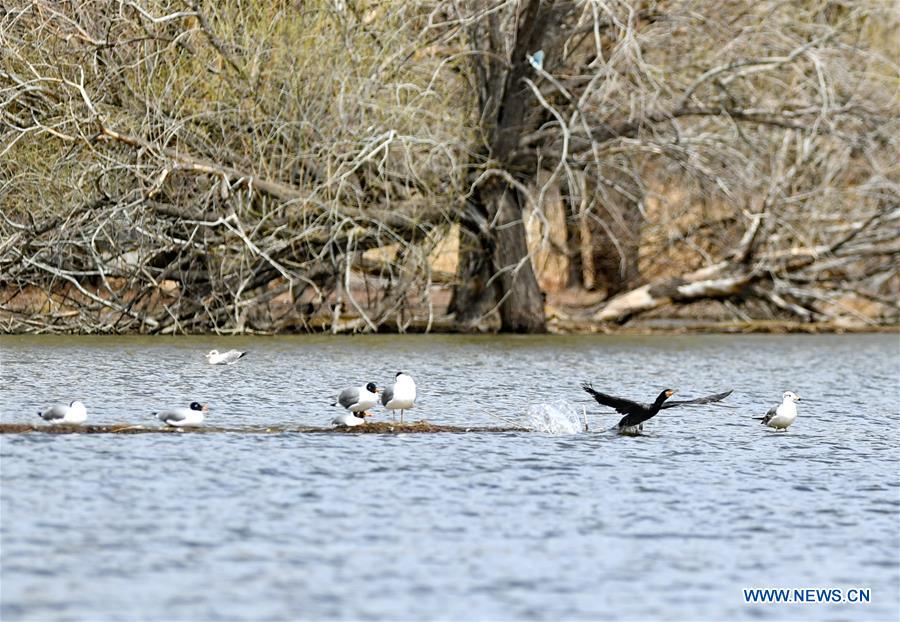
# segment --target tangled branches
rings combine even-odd
[[[453,93],[432,90],[435,67],[407,62],[418,43],[413,30],[408,40],[382,40],[382,36],[407,17],[402,10],[386,14],[375,32],[348,11],[296,12],[285,6],[247,8],[238,2],[207,6],[174,2],[150,4],[97,0],[77,3],[26,2],[5,11],[0,28],[8,53],[0,77],[4,84],[4,240],[0,262],[6,294],[1,308],[38,329],[169,332],[376,328],[389,320],[403,325],[431,317],[429,254],[452,222],[458,152],[452,125],[434,122]],[[342,310],[351,310],[354,319],[344,322]]]
[[[896,321],[898,213],[896,63],[876,43],[890,31],[890,11],[865,2],[654,2],[640,0],[415,2],[278,2],[150,0],[15,0],[0,7],[0,317],[4,330],[162,333],[431,328],[438,319],[479,327],[499,314],[501,328],[542,330],[545,299],[566,288],[597,293],[595,307],[566,311],[591,321],[622,321],[647,311],[709,299],[723,300],[735,314],[778,313],[815,321],[850,315],[866,322]],[[553,274],[531,272],[539,255],[556,255]]]
[[[496,9],[492,19],[477,19],[483,3],[469,3],[468,22],[475,47],[484,53],[472,57],[483,111],[497,129],[488,155],[503,161],[506,175],[530,183],[521,211],[543,220],[549,193],[557,188],[566,203],[567,243],[561,250],[569,267],[569,284],[603,290],[607,296],[591,318],[601,322],[622,321],[651,309],[712,299],[725,300],[745,320],[748,316],[733,305],[753,305],[756,313],[781,313],[807,320],[832,320],[846,315],[865,322],[896,321],[898,283],[896,265],[900,219],[897,170],[896,61],[887,55],[888,45],[877,46],[898,16],[866,2],[842,4],[840,10],[829,2],[769,3],[675,1],[666,3],[605,1],[544,3],[536,0]],[[504,126],[513,109],[521,115]]]

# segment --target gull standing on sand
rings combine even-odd
[[[339,405],[353,413],[363,413],[377,404],[378,400],[377,389],[374,383],[370,382],[365,385],[360,387],[353,387],[345,389],[340,393],[336,401],[332,403],[332,406]]]
[[[214,365],[232,365],[248,353],[245,351],[231,350],[220,353],[214,349],[205,355],[209,364]]]
[[[798,414],[796,404],[801,398],[790,390],[783,393],[783,401],[779,406],[770,408],[764,417],[758,418],[762,424],[786,432],[788,427],[794,422]]]
[[[152,413],[156,418],[168,425],[178,427],[198,425],[203,422],[205,414],[209,411],[208,404],[201,404],[197,402],[192,402],[188,408],[178,407],[163,411]]]
[[[52,424],[79,424],[84,422],[87,418],[86,407],[81,401],[75,400],[68,405],[62,404],[53,405],[42,411],[38,411],[38,416]]]
[[[382,391],[381,402],[385,408],[392,411],[392,418],[393,420],[395,410],[400,410],[400,423],[403,424],[403,415],[405,410],[413,408],[416,398],[416,386],[412,377],[404,372],[397,372],[394,383]]]

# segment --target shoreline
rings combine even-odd
[[[658,336],[695,334],[900,334],[900,324],[875,324],[840,322],[804,322],[776,320],[725,321],[687,320],[680,318],[661,318],[631,322],[623,325],[583,321],[552,319],[548,322],[546,333],[528,333],[538,335],[639,335]],[[487,327],[461,327],[452,323],[435,322],[429,327],[412,324],[401,331],[394,326],[382,326],[376,331],[329,330],[325,326],[320,330],[298,331],[265,331],[250,329],[176,333],[149,333],[138,331],[96,330],[80,330],[76,328],[63,326],[35,330],[21,324],[0,326],[0,336],[52,335],[61,336],[155,336],[163,337],[184,336],[248,337],[253,336],[326,335],[387,334],[492,335],[514,334],[500,332]]]

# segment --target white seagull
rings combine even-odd
[[[182,407],[178,407],[163,411],[152,413],[156,418],[168,425],[178,427],[198,425],[203,422],[205,413],[209,411],[208,405],[196,402],[192,402],[188,408]]]
[[[395,377],[395,382],[384,390],[381,395],[381,402],[385,408],[393,411],[400,410],[400,423],[403,424],[403,415],[405,410],[413,408],[416,398],[416,386],[412,377],[404,372],[398,372]],[[392,419],[394,414],[392,411]]]
[[[248,353],[245,351],[231,350],[220,353],[214,349],[205,355],[209,364],[214,365],[232,365]]]
[[[374,383],[369,382],[365,385],[360,387],[353,387],[345,389],[340,393],[336,401],[332,403],[332,407],[339,404],[344,408],[353,413],[365,412],[376,405],[378,401],[377,389]]]
[[[62,404],[53,405],[42,411],[38,411],[38,416],[52,424],[79,424],[84,422],[87,418],[86,407],[81,401],[75,400],[68,405]]]
[[[794,422],[798,414],[796,404],[801,398],[790,390],[783,393],[783,402],[776,407],[772,407],[761,420],[761,423],[777,430],[786,431],[789,426]]]
[[[352,427],[361,425],[365,423],[365,417],[373,416],[364,411],[359,414],[352,412],[343,413],[335,417],[332,421],[332,425],[335,427]]]

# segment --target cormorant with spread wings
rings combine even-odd
[[[616,426],[621,433],[637,433],[643,429],[643,423],[654,416],[662,409],[686,405],[705,404],[719,401],[731,394],[734,390],[689,400],[667,401],[676,391],[669,389],[663,390],[652,404],[646,404],[596,391],[588,382],[581,387],[602,405],[612,407],[618,412],[625,415]]]

